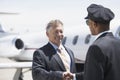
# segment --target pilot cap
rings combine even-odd
[[[88,13],[87,17],[84,18],[87,19],[91,19],[91,20],[103,23],[109,22],[114,18],[114,14],[110,9],[106,8],[101,5],[93,4],[91,4],[87,9]]]

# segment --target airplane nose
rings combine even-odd
[[[15,47],[18,49],[22,49],[24,47],[24,43],[21,39],[17,39],[15,42]]]

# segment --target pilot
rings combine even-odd
[[[120,80],[120,40],[116,39],[113,35],[113,34],[110,30],[110,23],[113,18],[114,18],[114,14],[110,9],[105,7],[101,5],[93,4],[92,4],[87,8],[88,14],[86,18],[85,17],[88,27],[89,25],[90,30],[92,35],[96,35],[96,39],[90,47],[89,47],[86,58],[84,70],[84,80]]]

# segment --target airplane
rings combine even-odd
[[[48,42],[48,40],[45,34],[45,31],[43,31],[36,33],[28,33],[21,35],[16,33],[12,33],[4,32],[6,31],[2,29],[4,28],[0,25],[0,57],[5,57],[15,61],[16,62],[10,63],[0,63],[0,67],[1,69],[6,68],[17,68],[17,70],[14,76],[13,80],[20,80],[20,79],[22,75],[22,69],[26,68],[30,68],[31,70],[32,64],[32,58],[34,51]],[[82,65],[84,65],[85,58],[87,51],[87,50],[90,45],[94,40],[94,36],[90,35],[90,33],[88,32],[80,32],[79,29],[75,29],[77,30],[73,33],[64,33],[65,35],[64,40],[63,38],[62,43],[70,48],[74,52],[76,64],[79,64],[78,67]],[[110,30],[113,32],[114,36],[120,39],[120,26],[117,26]],[[72,29],[66,29],[68,30],[64,32],[71,32]]]
[[[45,34],[45,31],[35,32],[29,33],[29,32],[24,34],[14,33],[8,32],[4,30],[4,25],[3,27],[0,23],[0,57],[8,58],[9,59],[15,62],[9,63],[0,63],[0,69],[12,68],[16,68],[17,70],[13,78],[13,80],[21,80],[22,76],[22,69],[27,68],[29,68],[28,72],[31,69],[32,65],[32,58],[34,51],[48,42],[48,40]],[[79,27],[86,26],[88,25],[82,25],[80,26],[74,26],[74,30],[73,28],[66,28],[64,32],[65,32],[64,34],[65,36],[62,42],[62,43],[70,48],[74,52],[75,58],[76,63],[77,67],[82,67],[84,64],[85,59],[87,51],[90,45],[91,45],[95,38],[94,37],[96,36],[92,36],[90,33],[90,31],[84,30],[86,31],[81,31]],[[120,39],[120,26],[118,25],[111,28],[112,33],[113,31],[114,36]],[[4,12],[0,12],[1,15],[18,15],[19,13]],[[85,1],[85,3],[81,5],[81,10],[82,10],[82,6],[88,5],[87,3],[92,2],[90,1]],[[82,16],[82,14],[78,14],[80,15],[81,18]],[[80,12],[83,12],[84,15],[84,12],[82,11]],[[24,6],[23,4],[22,6]],[[78,8],[77,10],[79,10]],[[65,12],[64,13],[65,15]]]

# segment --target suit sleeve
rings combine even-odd
[[[87,54],[86,59],[84,71],[85,71],[84,74],[84,80],[103,80],[104,76],[104,70],[105,58],[101,49],[102,48],[98,48],[100,47],[93,45],[95,46],[90,46],[90,47]]]
[[[75,75],[74,77],[76,77],[72,80],[83,80],[83,76],[84,72],[76,72],[76,71],[75,58],[73,53],[72,50],[68,49],[71,54],[72,60],[71,65],[72,63],[71,67],[73,68],[72,73],[76,74]]]
[[[76,80],[85,80],[83,78],[84,72],[78,72],[80,73],[76,73]]]
[[[53,71],[47,70],[46,65],[45,56],[43,52],[39,50],[37,51],[35,51],[33,57],[32,71],[32,74],[33,80],[62,80],[62,72],[60,71]]]

